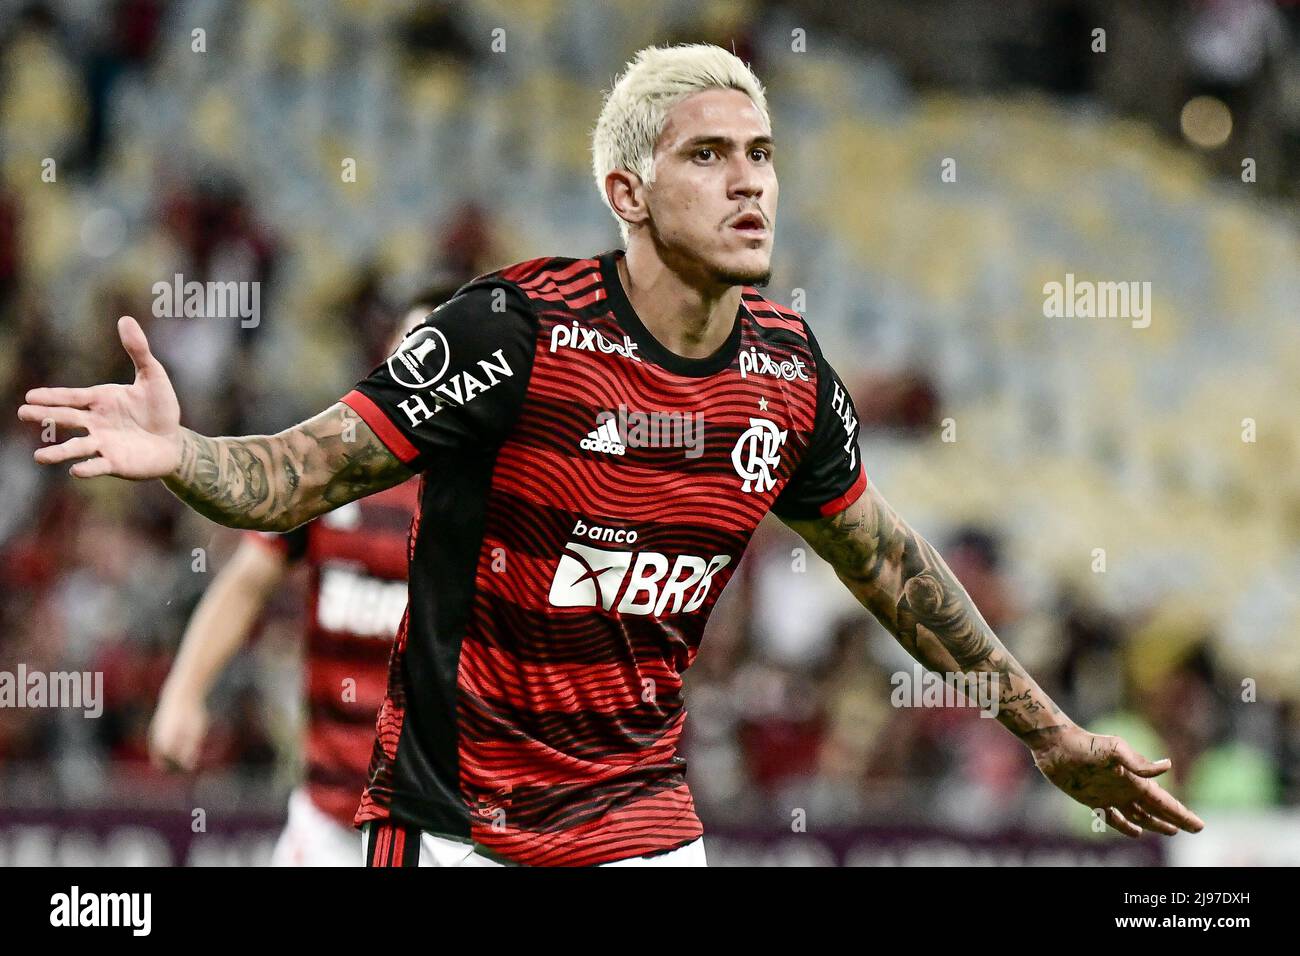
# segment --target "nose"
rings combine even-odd
[[[728,195],[730,199],[747,198],[755,201],[763,195],[763,184],[758,170],[749,162],[747,158],[742,156],[737,164],[733,167],[735,171],[729,180]]]

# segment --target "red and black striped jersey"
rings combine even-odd
[[[349,827],[353,824],[359,793],[365,784],[373,743],[376,716],[385,697],[389,657],[406,608],[409,536],[418,495],[418,480],[414,480],[351,503],[285,534],[246,532],[251,537],[281,552],[290,562],[304,562],[309,574],[304,654],[307,713],[306,738],[306,786],[311,799],[322,810]]]
[[[845,508],[865,490],[852,403],[800,315],[745,287],[730,335],[713,356],[688,360],[668,350],[645,328],[622,289],[615,250],[590,259],[536,259],[475,279],[410,333],[393,355],[344,398],[400,459],[425,476],[413,536],[409,609],[398,637],[366,788],[356,822],[386,819],[475,843],[524,864],[594,864],[674,849],[701,835],[678,746],[686,715],[681,678],[696,656],[705,622],[761,518],[770,510],[786,518],[815,518]]]

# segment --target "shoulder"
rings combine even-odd
[[[808,343],[811,339],[811,332],[805,317],[798,312],[767,297],[751,286],[745,286],[742,292],[742,303],[759,328],[770,333],[788,333]]]
[[[523,261],[477,277],[459,291],[506,289],[527,303],[533,309],[564,307],[578,309],[589,303],[593,294],[601,289],[600,263],[596,258],[578,259],[570,257],[548,256]]]
[[[547,257],[521,262],[479,275],[459,287],[452,296],[430,313],[424,322],[446,333],[480,337],[508,327],[522,332],[536,327],[540,301],[539,284],[547,281],[557,270],[552,264],[561,264],[569,260]]]
[[[798,366],[804,362],[809,368],[809,374],[804,374],[801,366],[797,378],[819,385],[824,378],[826,361],[808,320],[803,314],[761,293],[753,287],[747,285],[742,292],[742,304],[748,316],[751,330],[764,349],[784,353]]]
[[[809,360],[819,367],[824,363],[824,358],[808,320],[803,314],[762,294],[755,287],[745,286],[742,293],[742,303],[752,321],[755,333],[763,342],[799,353],[807,353]]]

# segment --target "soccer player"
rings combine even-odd
[[[804,537],[918,661],[935,671],[997,675],[1000,722],[1023,743],[1045,777],[1129,836],[1201,829],[1202,822],[1151,779],[1169,769],[1169,760],[1149,761],[1119,738],[1093,735],[1070,721],[1003,647],[936,551],[891,509],[862,467],[853,404],[803,317],[757,292],[768,280],[778,200],[772,131],[762,85],[744,63],[719,47],[691,45],[641,50],[608,93],[594,133],[593,170],[603,199],[618,221],[626,247],[587,258],[542,257],[481,276],[432,314],[389,359],[326,412],[274,436],[208,438],[181,427],[175,395],[133,318],[119,320],[119,336],[138,369],[134,385],[34,389],[19,417],[87,431],[35,453],[41,463],[68,462],[76,477],[158,478],[197,511],[230,526],[282,531],[418,473],[423,476],[410,570],[410,591],[357,822],[365,826],[370,865],[705,864],[701,832],[677,747],[685,718],[681,675],[694,659],[706,619],[760,519],[771,510]],[[687,448],[662,441],[666,423]],[[686,443],[686,418],[704,427]]]
[[[306,779],[290,798],[287,824],[273,851],[272,866],[357,866],[363,862],[360,836],[353,823],[359,790],[364,786],[374,735],[375,718],[384,697],[392,641],[406,607],[408,534],[416,503],[416,478],[326,514],[287,533],[248,531],[224,569],[218,574],[195,609],[164,687],[150,728],[149,749],[156,765],[193,772],[209,724],[205,701],[219,674],[246,639],[292,563],[302,562],[310,569],[304,645],[307,708]],[[391,348],[457,289],[434,287],[416,296],[396,329]]]

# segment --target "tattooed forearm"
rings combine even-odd
[[[181,462],[174,473],[163,481],[180,499],[211,520],[230,527],[284,531],[350,501],[399,483],[412,475],[348,407],[339,402],[320,415],[276,435],[233,438],[210,438],[183,429]]]
[[[999,697],[998,720],[1030,746],[1070,722],[1003,646],[937,551],[906,524],[871,486],[856,503],[833,517],[816,521],[789,522],[836,571],[845,584],[918,661],[931,670],[947,673],[987,672],[996,675]]]

